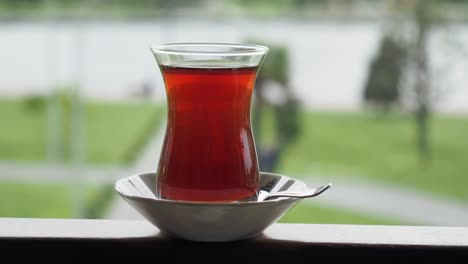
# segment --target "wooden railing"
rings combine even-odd
[[[277,263],[278,261],[310,263],[359,263],[365,260],[370,260],[376,263],[403,261],[450,263],[455,260],[459,263],[468,263],[468,228],[460,227],[369,226],[351,225],[281,224],[276,224],[267,229],[263,235],[252,240],[222,243],[200,243],[167,238],[146,221],[84,220],[40,219],[0,218],[0,263],[40,263],[82,261],[81,263],[94,263],[98,259],[108,263],[121,262],[128,259],[162,264],[164,259],[172,261],[168,263],[204,263],[209,262],[226,263]]]

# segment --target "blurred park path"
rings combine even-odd
[[[363,213],[367,215],[403,221],[410,224],[421,225],[450,226],[468,226],[468,204],[444,197],[438,195],[387,183],[379,183],[353,179],[340,179],[332,179],[333,187],[327,192],[315,199],[306,200],[307,203],[317,203],[329,207],[340,209],[348,209],[358,213]],[[324,183],[330,179],[325,180],[317,178],[305,178],[305,182],[312,187]]]
[[[126,176],[122,176],[122,178],[131,175],[141,173],[152,172],[156,171],[161,149],[163,144],[165,134],[166,126],[162,125],[156,132],[152,137],[147,145]],[[143,217],[139,214],[129,205],[125,201],[119,197],[115,197],[113,203],[109,209],[106,219],[143,219]]]
[[[8,181],[29,183],[34,182],[49,183],[68,183],[77,181],[95,184],[108,184],[114,182],[126,172],[128,168],[124,166],[100,166],[78,167],[67,165],[44,163],[37,162],[37,163],[16,162],[8,161],[0,161],[0,178],[3,183]],[[79,175],[79,179],[77,179],[77,175]]]
[[[302,202],[314,204],[316,203],[337,209],[344,209],[373,216],[397,220],[416,225],[457,226],[464,226],[468,225],[468,205],[463,203],[430,193],[410,189],[400,185],[378,183],[355,179],[340,179],[333,179],[333,188],[329,191],[315,199],[307,199]],[[155,171],[155,163],[158,159],[164,136],[164,129],[157,132],[137,163],[133,173],[151,171]],[[109,211],[107,218],[112,219],[142,219],[123,199],[117,198]],[[302,177],[307,184],[312,187],[326,182],[330,180],[317,177]]]
[[[346,179],[342,177],[333,179],[316,177],[299,177],[312,187],[330,181],[334,184],[332,189],[320,197],[303,201],[312,204],[316,203],[337,209],[343,209],[380,217],[421,225],[464,226],[468,225],[468,204],[434,194],[408,188],[404,186],[387,183],[379,183],[353,178]],[[155,133],[139,157],[133,165],[126,167],[91,167],[71,169],[67,166],[34,163],[30,164],[6,162],[0,162],[1,180],[36,182],[80,182],[104,184],[112,184],[117,180],[133,174],[155,171],[163,142],[165,131],[165,126],[161,126]],[[106,217],[110,219],[140,219],[143,218],[122,199],[116,195]],[[76,179],[76,175],[80,175],[80,179]]]

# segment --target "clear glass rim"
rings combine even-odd
[[[170,43],[161,45],[155,44],[151,45],[150,48],[154,53],[163,54],[177,55],[218,56],[249,56],[262,55],[266,54],[269,50],[269,48],[265,46],[252,44],[219,43],[218,43]],[[216,48],[221,50],[214,50],[210,51],[209,48]]]

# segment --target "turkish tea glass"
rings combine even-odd
[[[255,199],[259,190],[259,170],[255,145],[251,127],[250,111],[253,92],[257,72],[269,48],[263,46],[238,44],[182,43],[151,46],[151,50],[160,68],[165,84],[167,99],[168,118],[164,141],[157,170],[156,190],[160,198],[173,200],[211,202],[220,202]]]

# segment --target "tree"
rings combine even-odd
[[[414,90],[416,94],[416,98],[417,108],[415,117],[417,125],[419,154],[425,159],[429,159],[431,152],[429,138],[429,124],[428,126],[430,111],[430,95],[431,85],[430,81],[427,48],[431,22],[429,14],[429,1],[423,0],[418,0],[415,11],[415,17],[417,29],[417,33],[414,48],[414,58],[416,75]]]
[[[405,49],[401,43],[388,33],[382,38],[377,56],[373,60],[370,65],[368,78],[364,90],[364,101],[380,106],[384,113],[387,113],[392,103],[398,102],[399,98],[399,84],[402,78],[406,54]]]
[[[431,114],[434,109],[434,105],[448,89],[450,81],[445,78],[450,75],[450,70],[456,60],[464,57],[463,50],[449,42],[449,38],[441,38],[443,40],[442,46],[438,46],[438,50],[447,53],[451,53],[450,63],[446,65],[441,65],[437,62],[436,57],[429,53],[429,46],[432,45],[437,38],[433,38],[431,34],[436,27],[439,34],[446,34],[450,32],[445,21],[449,21],[449,17],[441,16],[446,14],[435,13],[432,5],[433,1],[427,0],[415,0],[411,10],[411,22],[406,24],[411,25],[410,30],[407,30],[406,42],[407,50],[407,60],[404,71],[406,76],[405,78],[409,89],[412,93],[412,105],[414,108],[414,117],[416,125],[417,135],[417,147],[420,158],[424,161],[429,161],[432,155],[430,125],[430,120]],[[453,38],[454,33],[452,32],[450,38]]]
[[[447,90],[448,83],[444,76],[454,63],[454,58],[461,57],[460,48],[452,45],[455,43],[447,43],[449,39],[441,38],[445,43],[439,44],[453,44],[449,47],[445,45],[438,47],[439,52],[452,53],[451,63],[442,66],[429,52],[429,45],[439,38],[432,38],[431,34],[437,26],[437,32],[445,34],[449,32],[448,27],[444,27],[442,21],[449,21],[447,17],[434,13],[430,0],[415,0],[413,1],[399,1],[393,2],[392,11],[398,11],[397,15],[393,17],[391,28],[383,37],[380,46],[379,52],[370,65],[369,74],[364,93],[364,99],[368,102],[376,103],[387,110],[389,104],[398,101],[404,105],[412,107],[416,128],[416,144],[419,156],[424,161],[429,160],[432,154],[430,140],[430,118],[435,104]],[[408,14],[407,19],[402,19],[404,14]],[[451,33],[451,39],[456,34]],[[454,57],[453,52],[458,52]]]

